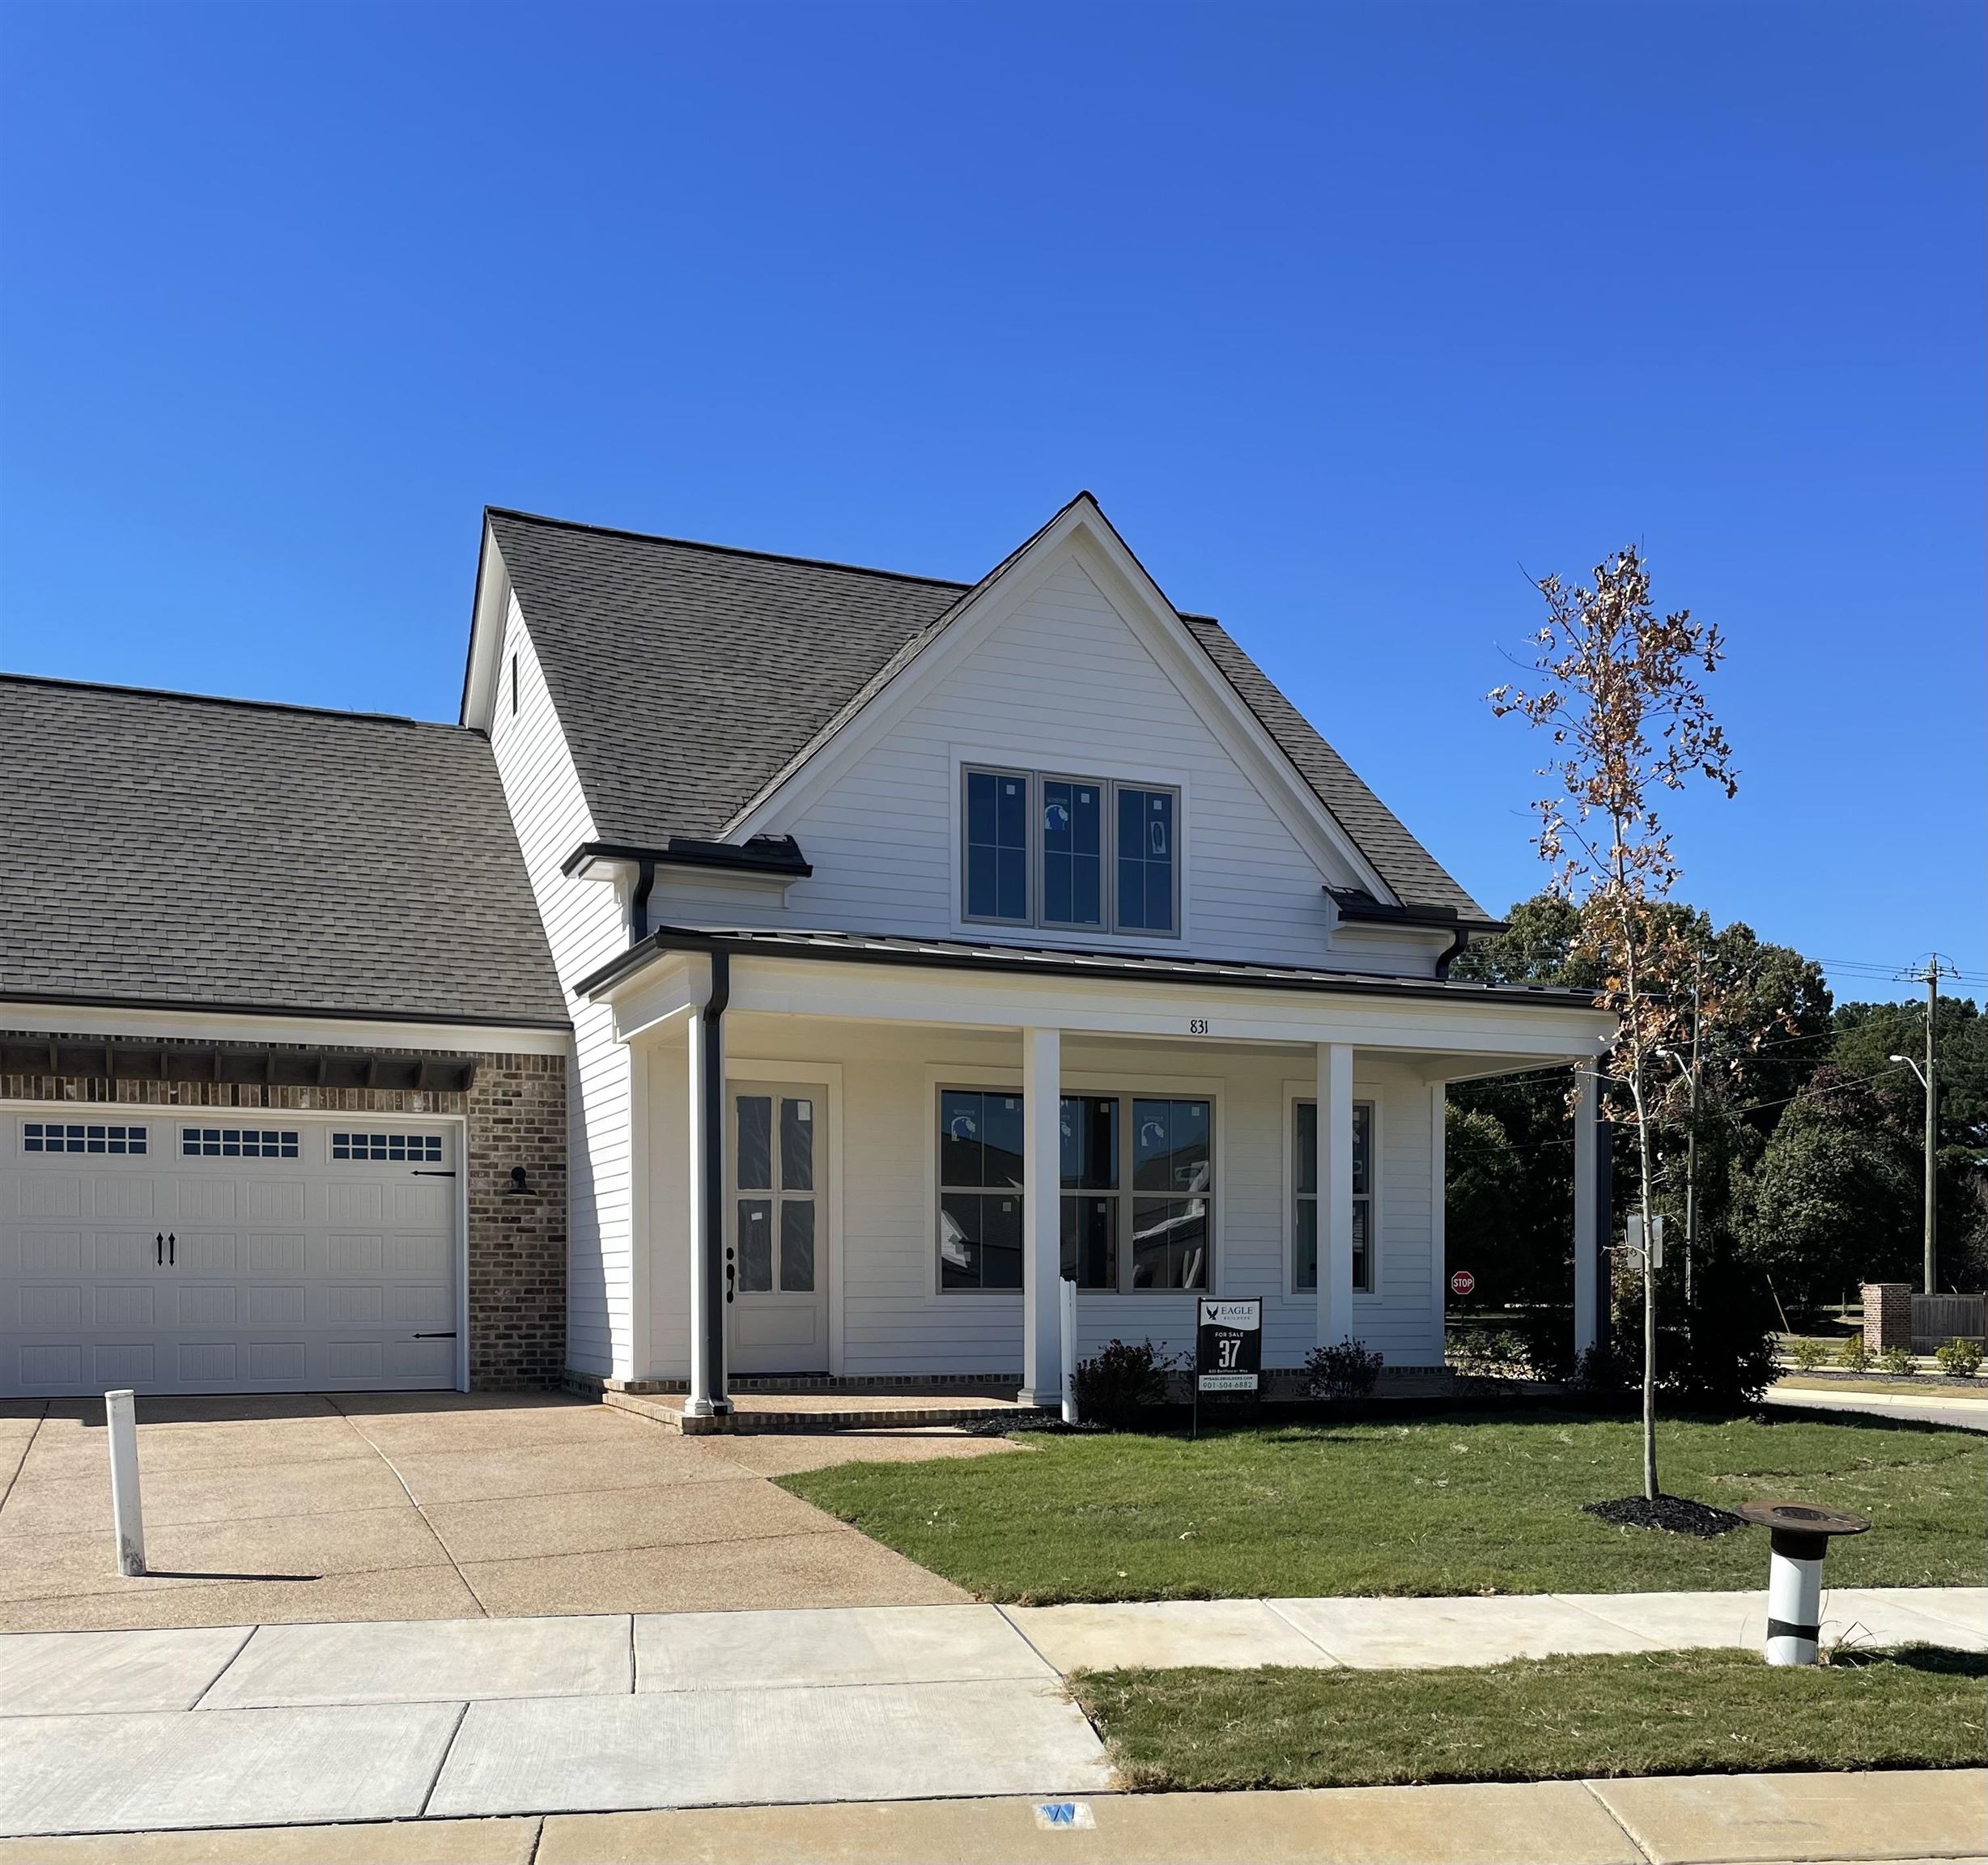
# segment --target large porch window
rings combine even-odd
[[[1061,1273],[1086,1289],[1124,1293],[1209,1288],[1213,1241],[1213,1104],[1209,1099],[1104,1094],[1064,1096],[1060,1103]],[[1013,1289],[1022,1285],[1022,1097],[988,1090],[945,1089],[939,1096],[937,1246],[941,1289]]]
[[[1315,1292],[1318,1285],[1319,1192],[1317,1108],[1315,1101],[1301,1100],[1294,1103],[1293,1243],[1291,1255],[1294,1292]],[[1370,1161],[1374,1109],[1371,1102],[1355,1102],[1353,1107],[1353,1284],[1356,1292],[1372,1293],[1374,1286]]]

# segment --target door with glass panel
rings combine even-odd
[[[729,1363],[739,1374],[825,1373],[828,1370],[826,1244],[826,1093],[820,1085],[733,1082],[729,1096],[728,1172]]]

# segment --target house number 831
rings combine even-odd
[[[1209,1026],[1207,1018],[1196,1017],[1188,1020],[1188,1034],[1194,1035],[1204,1035],[1209,1033]]]

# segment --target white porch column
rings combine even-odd
[[[1576,1068],[1578,1090],[1574,1115],[1574,1335],[1576,1353],[1591,1349],[1599,1339],[1601,1289],[1599,1180],[1599,1092],[1591,1064]]]
[[[1060,1404],[1060,1034],[1057,1029],[1025,1028],[1022,1033],[1023,1055],[1024,1175],[1022,1235],[1024,1316],[1023,1383],[1018,1396],[1024,1404],[1055,1405]]]
[[[1353,1047],[1344,1043],[1317,1044],[1317,1113],[1319,1196],[1318,1340],[1321,1346],[1335,1345],[1354,1334],[1353,1304]]]

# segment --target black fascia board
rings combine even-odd
[[[569,877],[589,860],[611,860],[768,876],[788,880],[810,877],[813,871],[792,838],[758,838],[743,845],[673,835],[661,847],[594,841],[580,843],[562,863],[561,872]]]
[[[735,958],[759,956],[1142,983],[1160,979],[1195,986],[1455,1000],[1549,1003],[1567,1007],[1595,1008],[1591,994],[1557,987],[1493,985],[1446,980],[1286,975],[1247,966],[1247,961],[1180,960],[1142,964],[1064,949],[1013,948],[1015,958],[997,956],[998,948],[886,947],[816,944],[801,936],[778,932],[739,933],[663,926],[577,983],[576,994],[589,998],[627,978],[665,954],[725,954]]]

